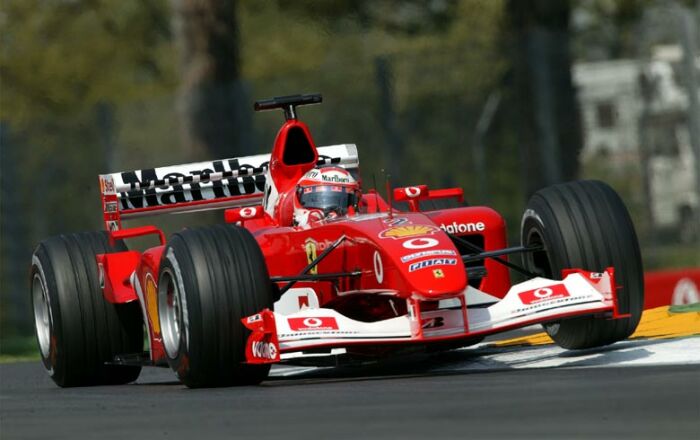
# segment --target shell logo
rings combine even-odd
[[[407,225],[405,226],[398,226],[387,229],[383,231],[379,234],[380,238],[389,238],[398,239],[421,236],[427,235],[431,235],[440,230],[440,229],[434,226],[426,225]]]

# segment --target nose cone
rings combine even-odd
[[[461,292],[466,288],[467,280],[466,273],[460,254],[446,233],[426,219],[419,225],[416,218],[412,224],[393,226],[386,229],[379,234],[380,243],[392,260],[405,284],[413,295],[426,299],[438,299],[453,296]]]

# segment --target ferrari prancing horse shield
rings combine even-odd
[[[307,264],[311,264],[317,257],[317,244],[313,239],[308,239],[305,243],[305,248],[307,259]],[[317,265],[308,271],[309,274],[318,274],[318,267]]]

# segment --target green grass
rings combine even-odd
[[[40,356],[37,354],[33,354],[31,355],[22,356],[8,355],[0,355],[0,364],[3,364],[19,362],[40,361]]]
[[[700,312],[700,303],[693,303],[695,304],[675,305],[669,307],[669,312],[672,313],[685,313]]]
[[[36,339],[34,336],[11,336],[0,338],[0,363],[6,363],[26,361],[34,361],[40,359]]]

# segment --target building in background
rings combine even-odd
[[[584,145],[581,158],[583,162],[600,161],[613,172],[636,166],[644,184],[652,228],[672,231],[683,243],[698,240],[699,228],[694,216],[700,205],[700,190],[695,183],[695,159],[691,146],[688,126],[689,100],[679,72],[682,54],[678,46],[660,46],[655,48],[650,59],[643,61],[630,59],[580,63],[574,65],[574,80],[578,90],[584,136]],[[696,58],[696,67],[700,72],[700,58]]]

